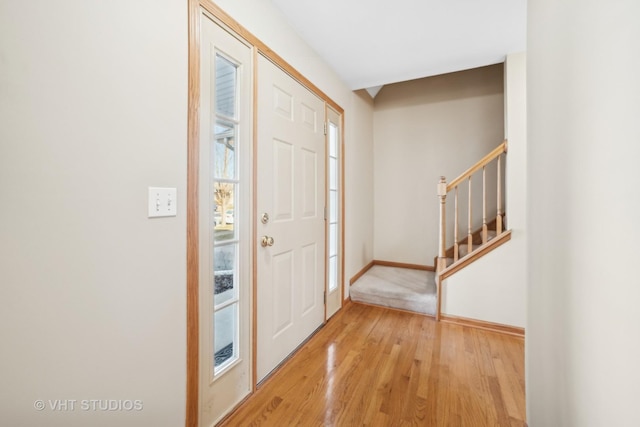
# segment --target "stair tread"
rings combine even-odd
[[[461,259],[469,254],[468,247],[467,243],[461,243],[458,247],[458,255],[459,253],[458,259]],[[497,234],[495,230],[488,230],[487,235],[487,243],[493,239],[496,238]],[[454,263],[453,257],[446,257],[446,265],[447,267]],[[472,244],[472,252],[476,250],[482,246],[482,244]]]
[[[436,310],[436,296],[437,292],[435,272],[425,271],[377,265],[375,265],[350,286],[350,296],[354,302],[358,302],[434,315]]]
[[[465,256],[469,253],[467,245],[460,245],[458,250],[459,256],[460,258]],[[479,248],[482,245],[477,244],[473,244],[475,245],[472,245],[472,251],[473,251]]]

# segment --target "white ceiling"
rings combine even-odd
[[[373,88],[377,86],[503,62],[506,54],[526,50],[526,0],[272,0],[300,35],[338,74],[351,89]]]

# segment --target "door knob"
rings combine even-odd
[[[273,237],[267,236],[263,236],[261,240],[261,243],[262,247],[273,246],[274,242],[274,241]]]

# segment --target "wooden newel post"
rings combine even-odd
[[[437,271],[439,272],[446,267],[445,255],[446,251],[446,207],[447,185],[445,176],[441,176],[437,188],[437,193],[440,200],[440,213],[439,236],[439,249]]]
[[[447,226],[446,214],[447,192],[447,179],[442,175],[438,184],[438,196],[440,199],[440,242],[438,250],[438,264],[437,266],[438,272],[445,269],[447,267],[445,259],[445,253],[447,250]]]
[[[439,277],[439,273],[446,268],[446,205],[447,185],[445,176],[441,176],[437,188],[437,193],[440,200],[439,246],[438,259],[436,269],[437,293],[437,299],[436,320],[440,321],[441,301],[441,291],[442,289]]]
[[[445,253],[447,250],[446,206],[447,200],[447,179],[442,175],[438,184],[438,196],[440,199],[440,242],[438,250],[438,260],[437,271],[439,272],[445,269],[447,265],[445,258]]]

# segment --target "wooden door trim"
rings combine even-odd
[[[187,267],[186,275],[187,287],[187,324],[186,343],[187,347],[186,403],[185,427],[198,427],[199,419],[199,284],[198,218],[199,144],[200,61],[200,8],[198,0],[188,0],[188,109],[187,160]]]
[[[344,142],[344,109],[286,61],[214,3],[210,0],[188,0],[188,108],[187,151],[187,261],[186,284],[187,289],[186,380],[186,404],[185,427],[198,427],[199,423],[199,258],[198,219],[199,205],[198,201],[199,191],[198,185],[200,92],[200,18],[203,10],[210,14],[232,33],[244,40],[253,48],[253,120],[252,145],[254,153],[252,184],[253,222],[257,220],[257,209],[255,197],[257,162],[255,155],[257,147],[257,55],[262,54],[276,64],[297,81],[320,98],[329,106],[341,115],[342,124],[341,137]],[[251,314],[252,358],[252,394],[256,389],[257,373],[256,369],[257,333],[256,317],[257,301],[255,297],[257,282],[255,259],[256,249],[252,249],[253,265]],[[255,227],[252,233],[253,241],[256,242]],[[342,298],[344,298],[344,286],[341,286]],[[344,277],[344,251],[342,259]],[[344,211],[344,195],[341,207]],[[342,245],[344,249],[344,232]]]
[[[251,395],[256,391],[257,381],[257,345],[258,341],[257,330],[257,292],[258,288],[257,269],[258,271],[257,263],[258,249],[256,243],[258,240],[256,221],[258,217],[257,204],[257,193],[256,189],[258,184],[257,175],[258,162],[257,158],[258,140],[258,107],[257,103],[258,87],[257,83],[258,77],[258,67],[259,53],[257,48],[253,45],[252,72],[252,118],[253,122],[252,131],[252,167],[251,194],[253,214],[251,220],[251,241],[253,242],[251,251],[252,273],[251,296],[250,331],[252,344],[251,353]]]
[[[229,15],[218,6],[210,0],[199,0],[200,6],[206,10],[219,20],[233,32],[242,38],[251,45],[258,49],[258,51],[281,68],[288,74],[327,103],[341,115],[345,111],[338,104],[286,61]]]
[[[330,150],[329,145],[330,144],[328,126],[329,122],[328,117],[328,106],[325,102],[324,109],[324,152],[323,154],[325,163],[324,172],[325,183],[324,206],[324,235],[325,243],[323,277],[324,310],[323,323],[326,323],[328,310],[327,309],[329,293],[329,278],[328,271],[330,250],[329,239],[330,222],[327,211],[327,206],[329,206],[330,183],[329,168],[329,154]]]
[[[346,225],[345,204],[346,182],[345,166],[346,162],[345,155],[345,135],[344,124],[345,126],[344,111],[340,113],[340,156],[340,180],[339,184],[341,213],[340,214],[341,247],[340,260],[341,268],[340,268],[341,308],[343,308],[345,304],[345,253],[345,241],[346,231],[345,223]]]

